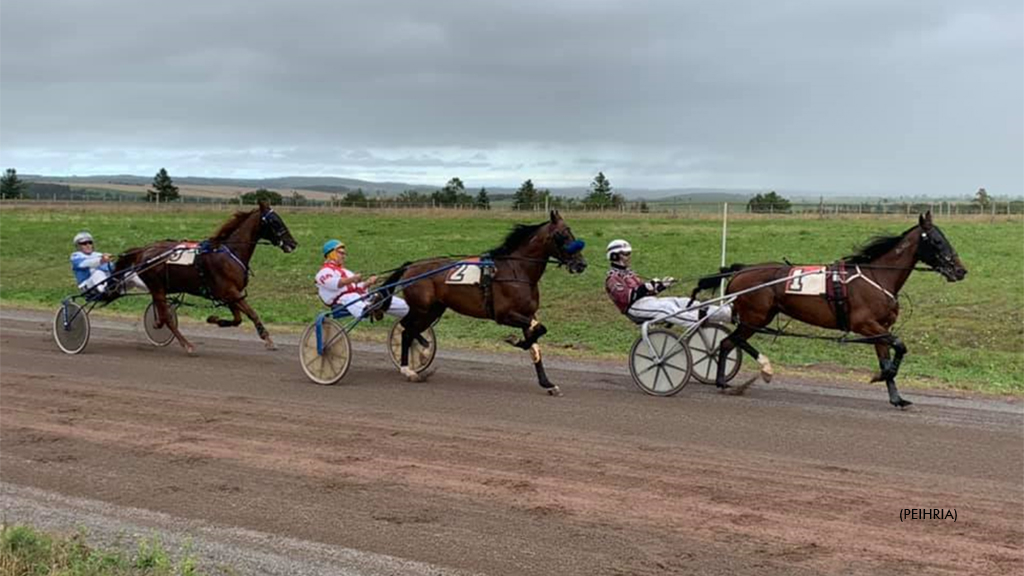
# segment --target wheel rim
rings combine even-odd
[[[630,353],[630,370],[635,384],[646,393],[658,396],[670,396],[679,392],[687,383],[692,370],[692,364],[690,354],[684,342],[679,341],[679,335],[667,330],[653,330],[648,332],[648,337],[655,352],[662,360],[660,363],[655,361],[650,349],[641,337],[636,340]]]
[[[410,347],[409,356],[409,368],[417,373],[421,373],[430,367],[436,355],[437,348],[436,335],[432,327],[428,327],[420,336],[427,341],[428,345],[425,349],[419,341],[414,341]],[[391,359],[396,368],[401,368],[401,337],[405,328],[399,323],[395,323],[390,332],[388,339],[388,348]]]
[[[699,329],[694,331],[687,340],[687,345],[691,353],[693,364],[693,378],[704,384],[715,384],[717,376],[718,350],[721,343],[729,334],[729,330],[722,325],[707,323]],[[739,371],[742,361],[742,353],[739,348],[735,348],[726,356],[725,383],[731,381]]]
[[[88,342],[90,331],[90,326],[87,312],[73,302],[69,302],[57,309],[53,323],[53,333],[55,341],[60,349],[67,354],[76,354],[82,351]],[[70,321],[65,327],[65,307],[66,309],[66,316]]]
[[[156,308],[152,302],[145,309],[143,321],[146,335],[151,344],[160,347],[169,345],[174,340],[174,335],[168,324],[156,329],[157,313]],[[170,323],[176,326],[177,319],[176,306],[169,306],[170,316]]]
[[[313,382],[323,385],[333,385],[340,381],[345,375],[349,367],[351,359],[351,347],[348,337],[341,325],[330,319],[325,319],[322,324],[322,341],[324,345],[323,354],[318,354],[317,348],[316,327],[315,323],[310,325],[304,333],[299,346],[300,362],[304,372]]]

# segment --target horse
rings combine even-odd
[[[252,321],[267,349],[276,349],[275,344],[253,308],[247,303],[245,290],[249,277],[249,262],[259,239],[267,240],[287,254],[295,250],[297,244],[281,217],[264,201],[260,201],[257,209],[237,212],[206,241],[199,245],[193,265],[176,265],[170,262],[177,255],[188,250],[181,241],[159,241],[144,247],[131,249],[117,257],[115,273],[137,267],[137,272],[150,291],[157,314],[156,328],[167,326],[188,354],[194,354],[195,348],[181,333],[171,317],[167,301],[167,294],[187,293],[208,298],[227,306],[233,314],[233,320],[222,319],[212,314],[206,322],[222,327],[240,326],[242,311]]]
[[[547,378],[537,340],[547,332],[547,328],[539,322],[536,315],[540,302],[539,283],[550,260],[566,266],[570,274],[582,273],[587,265],[582,253],[583,241],[577,239],[557,211],[551,211],[549,220],[533,225],[516,224],[500,245],[482,256],[482,263],[488,267],[487,259],[493,262],[493,270],[481,269],[481,285],[468,285],[448,283],[448,274],[433,274],[429,272],[451,266],[459,260],[447,258],[437,258],[416,262],[406,262],[384,281],[381,309],[387,310],[396,287],[406,278],[423,277],[404,286],[403,295],[411,311],[400,321],[403,328],[401,347],[400,371],[411,381],[420,380],[419,376],[408,367],[410,346],[424,330],[433,325],[448,308],[462,315],[492,320],[501,325],[522,329],[522,339],[511,336],[505,341],[530,353],[540,387],[553,396],[561,395],[560,389]]]
[[[901,409],[913,404],[899,395],[895,380],[907,349],[906,345],[890,331],[899,313],[898,294],[918,262],[922,262],[951,282],[963,280],[967,272],[956,251],[939,228],[933,224],[931,211],[919,216],[918,224],[897,236],[876,236],[854,253],[839,261],[846,267],[857,271],[839,282],[846,285],[848,309],[836,300],[789,293],[791,282],[779,282],[761,289],[750,289],[789,277],[794,265],[771,263],[748,266],[737,264],[721,271],[730,278],[725,295],[751,290],[735,298],[734,316],[739,326],[721,343],[716,384],[721,390],[727,388],[724,378],[727,354],[738,346],[759,362],[762,380],[769,382],[774,372],[767,356],[757,351],[748,341],[753,334],[764,329],[780,312],[807,324],[859,334],[863,338],[851,341],[874,344],[880,370],[871,382],[886,381],[890,404]],[[722,274],[703,278],[697,287],[717,286]],[[896,354],[890,360],[890,347]]]

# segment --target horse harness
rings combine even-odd
[[[216,247],[212,246],[210,240],[205,240],[199,244],[197,254],[201,258],[196,258],[194,265],[199,276],[200,282],[200,289],[203,297],[210,300],[216,304],[226,306],[235,302],[220,299],[214,296],[207,280],[207,275],[204,271],[203,259],[201,256],[212,254],[225,253],[235,262],[241,267],[244,273],[243,288],[247,286],[250,273],[250,268],[225,244]],[[242,296],[238,300],[244,299],[246,295],[243,290]]]
[[[864,274],[859,265],[854,265],[854,273],[850,273],[844,260],[840,260],[828,266],[826,273],[826,298],[834,308],[837,321],[837,328],[844,332],[850,332],[850,309],[848,285],[855,280],[860,279],[882,292],[895,302],[899,299],[895,295]]]

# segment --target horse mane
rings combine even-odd
[[[508,255],[520,246],[535,234],[539,228],[547,224],[547,222],[543,222],[535,225],[520,224],[514,225],[503,241],[501,245],[489,251],[490,255],[500,256],[504,256]]]
[[[875,236],[869,239],[867,243],[857,248],[854,253],[843,258],[847,262],[853,264],[864,264],[869,263],[879,258],[894,249],[907,235],[913,229],[913,227],[898,235],[892,236]]]
[[[210,240],[214,242],[221,242],[227,240],[245,221],[255,211],[251,210],[249,211],[238,211],[211,236]]]

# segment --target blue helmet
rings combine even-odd
[[[333,251],[339,248],[345,249],[345,244],[339,240],[335,239],[330,239],[324,243],[322,251],[324,258]]]

